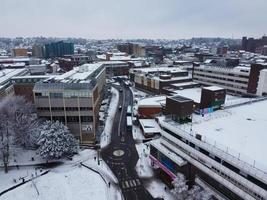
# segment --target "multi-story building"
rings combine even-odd
[[[123,61],[104,61],[100,62],[106,67],[106,75],[109,77],[118,76],[129,75],[129,68],[130,68],[128,63]]]
[[[27,49],[23,48],[14,48],[12,51],[12,56],[17,57],[24,57],[28,56],[27,53],[28,52]]]
[[[266,156],[262,153],[266,151],[265,138],[265,127],[261,121],[267,117],[261,110],[266,106],[267,101],[263,101],[226,110],[216,111],[213,116],[208,116],[203,117],[195,115],[193,123],[183,124],[177,122],[167,117],[159,117],[157,120],[161,128],[161,138],[150,143],[150,157],[152,164],[165,182],[170,184],[178,172],[183,174],[187,177],[189,186],[196,181],[200,181],[210,188],[214,191],[214,195],[217,199],[246,200],[263,200],[267,199],[267,163]],[[242,120],[245,116],[249,116],[253,119]],[[259,115],[261,120],[256,120]]]
[[[44,49],[42,45],[40,45],[34,44],[32,47],[32,56],[38,58],[43,58],[44,56]]]
[[[258,47],[263,47],[261,46],[267,45],[267,36],[263,36],[263,37],[258,39],[243,37],[242,40],[242,49],[249,52],[255,52]]]
[[[97,134],[99,117],[99,110],[103,88],[105,84],[105,67],[101,64],[97,63],[95,64],[85,64],[65,73],[65,74],[36,83],[33,90],[34,94],[34,101],[37,111],[39,117],[51,120],[57,120],[64,123],[81,143],[89,143],[91,144],[95,142],[97,138]]]
[[[92,56],[88,56],[83,54],[75,54],[73,55],[65,55],[58,59],[60,68],[66,71],[69,71],[73,69],[73,67],[88,63],[92,63],[93,62],[93,58]]]
[[[258,80],[264,75],[260,76],[261,70],[267,67],[267,65],[261,64],[252,64],[251,67],[238,66],[233,68],[219,67],[202,65],[198,67],[194,67],[193,72],[193,80],[204,85],[213,85],[221,87],[226,89],[230,93],[241,95],[257,95],[261,96],[265,92],[261,92],[257,88],[267,88],[266,82]]]
[[[4,69],[0,70],[0,100],[3,97],[7,96],[11,96],[14,95],[14,90],[11,79],[12,79],[12,77],[23,75],[27,73],[28,71],[27,69],[23,68],[21,69]]]
[[[74,45],[75,44],[66,42],[60,41],[58,42],[56,42],[48,44],[45,45],[45,58],[49,58],[62,57],[64,55],[70,55],[74,54]]]
[[[180,83],[191,82],[192,78],[186,70],[181,70],[180,68],[170,67],[153,67],[148,68],[139,68],[135,69],[135,68],[129,70],[130,76],[132,81],[134,81],[136,87],[142,89],[150,91],[158,94],[163,93],[164,88],[170,87],[172,84],[176,83]]]
[[[55,76],[41,75],[25,75],[21,76],[16,76],[11,79],[13,86],[15,95],[23,96],[29,101],[33,103],[34,103],[33,90],[35,83],[54,77]]]
[[[145,47],[143,47],[137,44],[127,43],[123,44],[121,44],[117,45],[117,49],[122,52],[124,52],[130,55],[134,55],[140,57],[144,57],[146,53],[145,52]]]

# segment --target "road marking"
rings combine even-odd
[[[136,179],[137,185],[141,185],[141,183],[139,179]]]
[[[130,187],[128,181],[125,181],[125,183],[128,189]]]
[[[135,180],[132,180],[132,182],[134,186],[135,188],[136,186]]]

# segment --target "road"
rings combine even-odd
[[[139,158],[139,156],[136,149],[134,140],[131,133],[127,132],[126,121],[127,106],[133,104],[133,97],[131,92],[129,88],[122,86],[113,86],[118,89],[122,87],[123,91],[119,93],[119,103],[122,107],[122,109],[117,111],[114,121],[112,129],[111,141],[110,145],[106,148],[101,150],[101,154],[103,159],[108,165],[118,179],[120,188],[121,188],[123,196],[125,200],[149,200],[154,198],[150,194],[144,187],[142,181],[138,176],[135,167]]]

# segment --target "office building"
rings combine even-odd
[[[63,122],[80,142],[86,144],[92,144],[96,143],[99,120],[99,109],[102,95],[102,91],[105,84],[105,67],[101,64],[98,63],[94,64],[86,64],[76,67],[72,70],[54,78],[50,78],[41,82],[36,83],[33,90],[34,94],[34,100],[37,111],[39,117],[48,119],[49,120],[57,120]]]
[[[202,65],[194,68],[193,73],[193,80],[198,83],[205,85],[213,85],[221,87],[227,90],[228,94],[229,93],[240,95],[249,95],[253,96],[257,95],[260,96],[264,95],[263,89],[267,87],[266,82],[264,81],[259,81],[261,77],[265,77],[265,72],[263,71],[260,77],[261,70],[267,68],[267,65],[263,64],[253,64],[249,67],[239,66],[234,68],[220,67]]]
[[[32,56],[38,58],[43,58],[44,56],[44,47],[42,45],[34,44],[32,47]]]
[[[60,42],[55,42],[48,44],[45,45],[45,58],[51,58],[62,57],[64,55],[69,55],[74,54],[74,45],[75,44],[62,41],[58,41]]]
[[[129,72],[131,80],[135,83],[135,87],[142,89],[159,94],[164,93],[164,89],[168,88],[169,87],[173,84],[175,83],[179,83],[192,82],[192,78],[186,70],[181,70],[180,68],[170,67],[152,67],[150,68],[131,68]]]

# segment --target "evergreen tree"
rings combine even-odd
[[[49,159],[57,159],[63,157],[61,156],[70,155],[76,153],[78,150],[78,143],[74,136],[70,133],[68,128],[63,124],[58,121],[54,122],[49,121],[45,121],[40,128],[40,135],[38,139],[38,143],[39,147],[37,152],[44,158]]]

